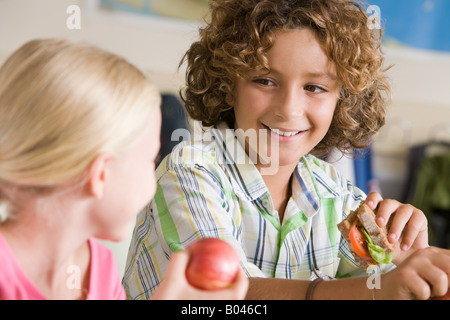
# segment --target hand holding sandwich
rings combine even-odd
[[[387,236],[388,241],[395,246],[394,258],[393,262],[398,265],[416,250],[428,247],[428,226],[426,217],[422,211],[408,204],[404,204],[397,201],[389,199],[383,200],[379,193],[370,193],[365,201],[369,208],[376,211],[376,222],[379,227],[384,228],[389,225]]]
[[[406,205],[394,200],[383,200],[378,193],[371,193],[363,203],[337,226],[345,238],[349,243],[349,247],[357,263],[364,269],[379,263],[389,263],[393,261],[398,267],[382,276],[381,290],[377,291],[377,299],[409,299],[413,298],[424,299],[445,295],[450,285],[450,251],[433,247],[429,247],[428,242],[427,221],[425,215],[419,210],[410,205]]]

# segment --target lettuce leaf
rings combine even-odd
[[[376,262],[385,264],[389,264],[392,262],[393,256],[393,252],[392,252],[387,255],[383,248],[379,246],[374,244],[372,240],[366,230],[362,226],[361,231],[363,232],[367,239],[367,243],[369,252],[371,256]]]

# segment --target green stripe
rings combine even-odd
[[[337,257],[336,246],[338,238],[338,230],[337,225],[339,222],[337,217],[338,217],[334,203],[335,198],[329,198],[327,199],[322,199],[322,205],[325,209],[323,211],[325,216],[325,220],[327,228],[330,244],[333,252],[333,256]],[[334,266],[334,270],[336,270],[338,266]],[[333,259],[333,263],[334,263],[336,259]]]
[[[180,239],[178,234],[177,229],[170,213],[165,199],[163,190],[158,182],[157,186],[157,190],[155,195],[154,200],[156,204],[160,221],[163,236],[170,249],[174,252],[180,251],[184,249],[181,245]]]
[[[267,213],[260,209],[261,214],[267,219],[268,219],[278,232],[277,247],[277,253],[275,262],[277,266],[278,265],[280,253],[283,243],[288,233],[301,227],[306,223],[308,219],[306,217],[301,211],[291,217],[280,226],[280,222],[278,217],[279,216],[275,217]],[[276,277],[277,267],[276,265],[273,271],[272,277]]]
[[[277,253],[276,258],[274,261],[276,265],[275,266],[273,270],[272,277],[275,277],[277,268],[278,261],[279,259],[280,251],[282,243],[281,239],[280,224],[279,216],[274,216],[268,213],[260,208],[258,208],[259,211],[262,216],[269,221],[272,225],[277,231]],[[259,234],[260,238],[261,234]]]
[[[281,231],[281,244],[283,243],[288,233],[302,227],[307,221],[308,219],[304,214],[304,213],[300,211],[288,219],[287,221],[283,222],[282,228]]]
[[[319,194],[319,189],[317,185],[316,178],[315,180],[314,174],[307,159],[304,157],[302,158],[306,168],[309,174],[310,178],[312,182],[317,195],[320,197],[321,197],[320,192]]]

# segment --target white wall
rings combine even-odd
[[[0,56],[8,54],[30,39],[42,37],[67,37],[86,40],[117,54],[122,55],[142,69],[150,72],[157,80],[162,90],[172,89],[171,83],[175,82],[178,86],[182,84],[182,73],[177,72],[179,61],[197,34],[197,26],[192,23],[156,18],[149,19],[139,15],[128,15],[99,12],[95,6],[96,0],[0,0]],[[65,12],[69,6],[75,4],[81,8],[81,30],[69,30],[66,25],[66,20],[71,16]]]
[[[94,0],[0,0],[0,60],[31,38],[61,36],[87,40],[103,48],[124,56],[143,70],[149,72],[161,90],[177,92],[183,82],[183,69],[177,72],[178,63],[190,44],[197,35],[197,25],[174,21],[170,22],[157,19],[145,19],[139,16],[128,17],[100,14],[93,9]],[[395,65],[389,72],[393,88],[393,100],[388,112],[388,124],[375,139],[375,170],[381,181],[385,196],[398,196],[403,186],[406,172],[405,157],[408,148],[413,144],[425,141],[434,133],[450,138],[450,130],[446,131],[446,126],[450,126],[450,54],[440,54],[423,51],[389,47],[385,49],[389,64]],[[67,7],[72,4],[79,5],[81,9],[81,30],[69,30],[66,26],[66,21],[69,16],[66,12]],[[129,240],[119,244],[110,245],[116,254],[120,270],[123,270]]]

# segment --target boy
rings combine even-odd
[[[242,268],[251,279],[247,299],[349,298],[425,298],[446,293],[450,256],[448,251],[428,247],[427,223],[423,213],[411,206],[392,200],[383,200],[378,193],[367,195],[352,185],[329,164],[319,159],[336,147],[343,151],[366,147],[371,137],[385,122],[385,97],[390,91],[384,74],[379,31],[368,28],[365,11],[354,2],[345,0],[265,1],[249,0],[211,1],[211,20],[200,32],[200,40],[194,43],[186,54],[187,67],[187,87],[183,96],[189,116],[207,126],[213,126],[203,140],[180,144],[156,171],[158,185],[155,199],[139,217],[130,249],[128,267],[123,280],[129,296],[151,296],[151,290],[160,280],[171,253],[182,249],[197,238],[216,237],[224,239],[234,246],[240,255]],[[395,214],[389,236],[390,241],[397,244],[394,263],[383,266],[381,290],[375,292],[368,289],[362,270],[358,269],[346,243],[339,234],[337,224],[359,205],[362,199],[373,209],[378,206],[377,223],[382,227]],[[343,278],[335,281],[311,282],[318,275],[324,278]]]

